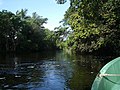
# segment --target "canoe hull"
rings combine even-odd
[[[91,90],[120,90],[120,75],[119,77],[120,71],[120,57],[119,57],[115,59],[106,64],[100,71],[99,73],[96,77],[92,86]],[[102,76],[100,77],[99,75],[104,75],[105,74],[110,74],[111,76],[107,75],[109,76],[105,75],[107,76]],[[119,76],[114,76],[116,75],[112,76],[113,73],[114,74],[118,75]]]

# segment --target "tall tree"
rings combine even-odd
[[[108,51],[109,53],[110,49],[113,53],[113,51],[117,51],[120,46],[120,40],[117,38],[120,38],[119,36],[120,32],[120,26],[119,28],[120,22],[120,1],[118,0],[70,0],[70,6],[68,10],[67,10],[64,18],[64,22],[70,26],[72,28],[73,32],[69,37],[71,39],[68,39],[68,47],[70,47],[74,50],[80,52],[86,52],[103,51]],[[70,40],[72,41],[69,41]]]
[[[20,31],[21,27],[21,22],[20,18],[16,16],[16,15],[11,12],[6,11],[8,10],[4,10],[0,12],[0,32],[1,36],[0,34],[1,38],[1,44],[0,42],[1,46],[1,49],[5,48],[4,49],[4,51],[15,51],[16,47],[16,43],[17,33]]]
[[[31,17],[30,16],[26,16],[26,12],[26,10],[20,10],[22,11],[18,13],[22,14],[21,13],[21,12],[23,13],[23,11],[24,11],[25,14],[23,14],[22,15],[25,17],[23,19],[23,17],[21,18],[23,22],[23,26],[21,31],[19,35],[21,35],[19,39],[18,51],[20,47],[22,50],[30,50],[34,51],[35,49],[35,51],[40,49],[44,47],[41,47],[45,45],[43,45],[44,41],[44,37],[45,37],[44,31],[45,29],[43,25],[45,22],[46,24],[47,18],[43,18],[40,16],[35,12],[33,13]]]
[[[38,15],[36,12],[31,15],[33,16],[28,16],[27,13],[27,9],[22,9],[21,11],[17,11],[16,14],[13,13],[6,10],[0,11],[0,51],[4,51],[8,52],[15,51],[39,51],[45,49],[50,49],[54,48],[56,44],[54,44],[56,38],[54,36],[54,32],[50,31],[49,29],[45,29],[44,24],[47,23],[47,18],[43,18],[43,17]]]

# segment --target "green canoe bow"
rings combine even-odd
[[[91,90],[120,90],[120,57],[119,57],[115,59],[106,64],[100,71],[98,75],[96,77],[93,83],[92,88]]]

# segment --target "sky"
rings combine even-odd
[[[49,29],[52,30],[56,27],[58,27],[60,25],[59,22],[60,21],[64,18],[65,11],[69,8],[69,0],[68,1],[67,3],[63,4],[59,5],[61,4],[56,4],[56,1],[54,0],[0,0],[0,11],[4,9],[5,10],[6,10],[10,11],[14,13],[18,10],[24,9],[28,9],[28,15],[30,15],[34,12],[35,12],[39,15],[44,17],[42,18],[48,18],[48,22],[47,20],[48,23],[45,25],[44,26]]]

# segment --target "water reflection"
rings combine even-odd
[[[59,51],[57,52],[49,52],[35,53],[31,53],[15,55],[14,54],[8,55],[4,55],[0,56],[0,89],[15,89],[34,90],[90,90],[92,83],[96,75],[101,68],[105,63],[100,61],[105,59],[105,57],[99,58],[95,56],[89,55],[73,55],[67,54],[64,52]]]

